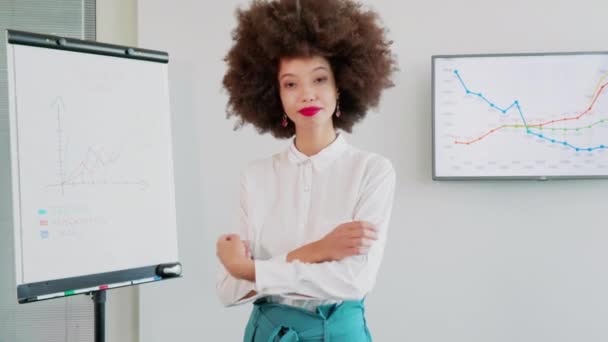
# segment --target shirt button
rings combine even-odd
[[[305,186],[304,189],[305,192],[309,192],[310,190],[310,186]]]

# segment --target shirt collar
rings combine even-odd
[[[288,158],[290,162],[300,165],[310,161],[316,169],[323,169],[340,156],[348,148],[348,144],[342,134],[338,134],[335,140],[329,145],[313,156],[307,156],[298,150],[295,145],[295,137],[292,141],[287,152]]]

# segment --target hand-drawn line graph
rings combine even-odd
[[[121,156],[122,150],[107,152],[103,146],[99,146],[91,145],[87,147],[85,152],[78,158],[76,162],[70,163],[68,156],[69,146],[66,142],[65,138],[67,133],[64,128],[63,119],[66,112],[66,106],[62,98],[58,96],[51,105],[51,108],[56,115],[57,126],[56,130],[57,140],[57,174],[58,182],[54,184],[49,184],[48,187],[58,187],[62,195],[65,195],[66,187],[93,186],[134,186],[143,191],[147,189],[149,184],[146,180],[138,179],[117,179],[111,176],[107,176],[104,171],[121,161]]]

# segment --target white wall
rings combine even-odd
[[[96,15],[97,25],[96,29],[97,41],[106,42],[114,44],[133,46],[137,44],[137,0],[96,0]]]
[[[431,177],[431,89],[430,56],[434,54],[607,50],[605,22],[608,4],[601,0],[568,1],[564,0],[512,1],[379,1],[366,1],[379,11],[390,31],[402,71],[396,77],[397,86],[386,93],[378,113],[371,113],[348,140],[357,146],[384,154],[393,161],[399,177],[388,247],[375,291],[366,300],[369,326],[376,341],[456,342],[519,341],[608,341],[608,273],[606,269],[608,230],[602,217],[607,204],[608,181],[504,181],[432,182]],[[231,121],[225,120],[226,94],[221,91],[221,80],[226,67],[222,60],[230,45],[230,32],[234,25],[234,8],[244,0],[222,2],[139,0],[139,45],[169,51],[171,56],[170,73],[172,103],[180,252],[185,269],[185,278],[140,287],[140,341],[240,341],[250,307],[223,309],[213,293],[216,269],[215,238],[224,231],[234,228],[239,169],[248,161],[281,150],[287,142],[257,135],[251,127],[234,133]]]

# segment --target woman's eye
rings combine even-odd
[[[288,82],[284,84],[284,87],[287,88],[294,88],[296,84],[293,82]]]
[[[315,80],[317,83],[321,83],[326,81],[327,79],[327,77],[320,77]]]

